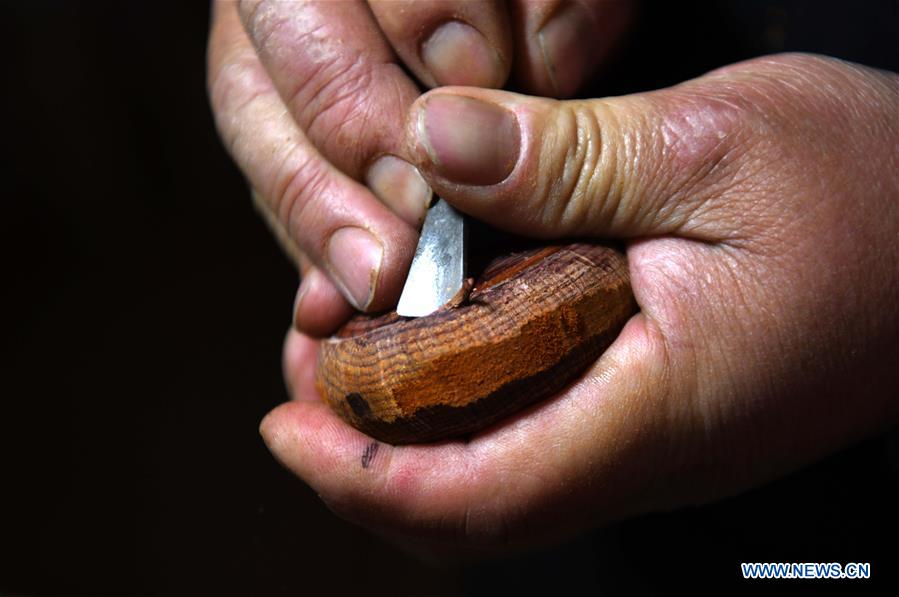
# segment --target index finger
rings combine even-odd
[[[407,109],[421,92],[400,66],[363,0],[332,2],[280,2],[268,0],[240,2],[239,12],[245,28],[278,92],[298,125],[328,161],[350,177],[367,184],[382,201],[413,225],[420,223],[430,199],[430,190],[404,155],[401,140]]]

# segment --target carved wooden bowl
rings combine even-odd
[[[575,244],[534,249],[495,259],[474,282],[467,299],[423,318],[403,318],[394,313],[374,317],[361,315],[348,322],[334,337],[321,343],[316,385],[333,410],[348,423],[377,439],[391,443],[426,442],[475,432],[541,399],[554,395],[575,379],[603,353],[636,309],[624,255],[615,249],[595,244]]]

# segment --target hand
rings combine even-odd
[[[374,442],[333,416],[312,388],[313,341],[294,332],[287,340],[284,365],[295,400],[270,412],[260,428],[272,452],[342,516],[418,548],[504,551],[557,540],[597,524],[641,512],[701,503],[760,484],[896,422],[899,417],[899,91],[899,76],[829,59],[786,54],[731,66],[669,89],[611,99],[563,102],[483,89],[445,87],[422,96],[412,107],[407,134],[408,154],[434,190],[462,210],[498,226],[539,237],[597,236],[626,239],[634,292],[641,309],[595,366],[567,391],[465,441],[395,447]]]
[[[569,95],[594,70],[622,32],[630,12],[630,1],[585,0],[578,2],[516,0],[507,14],[504,3],[463,1],[419,2],[396,1],[286,2],[282,1],[215,2],[209,49],[209,91],[217,124],[225,143],[255,190],[253,195],[268,223],[304,272],[294,308],[297,328],[314,336],[327,335],[356,309],[374,311],[390,308],[398,298],[431,193],[402,146],[403,122],[419,90],[397,61],[394,50],[426,86],[453,84],[502,87],[513,68],[524,89],[542,93]]]

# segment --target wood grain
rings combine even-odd
[[[492,261],[474,283],[468,299],[426,317],[409,319],[391,313],[377,317],[359,316],[347,323],[334,337],[321,343],[316,381],[318,389],[335,412],[352,425],[375,438],[390,443],[425,442],[472,433],[564,388],[601,355],[636,309],[630,285],[625,255],[611,248],[587,243],[540,248],[509,255]]]

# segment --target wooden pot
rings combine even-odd
[[[425,442],[473,433],[539,400],[554,395],[579,376],[611,343],[637,307],[630,286],[626,257],[614,248],[593,244],[570,244],[529,250],[494,259],[475,281],[467,298],[460,297],[460,303],[420,318],[403,318],[394,313],[378,316],[361,315],[349,321],[333,338],[321,342],[316,382],[319,391],[339,417],[368,435],[389,443]]]

